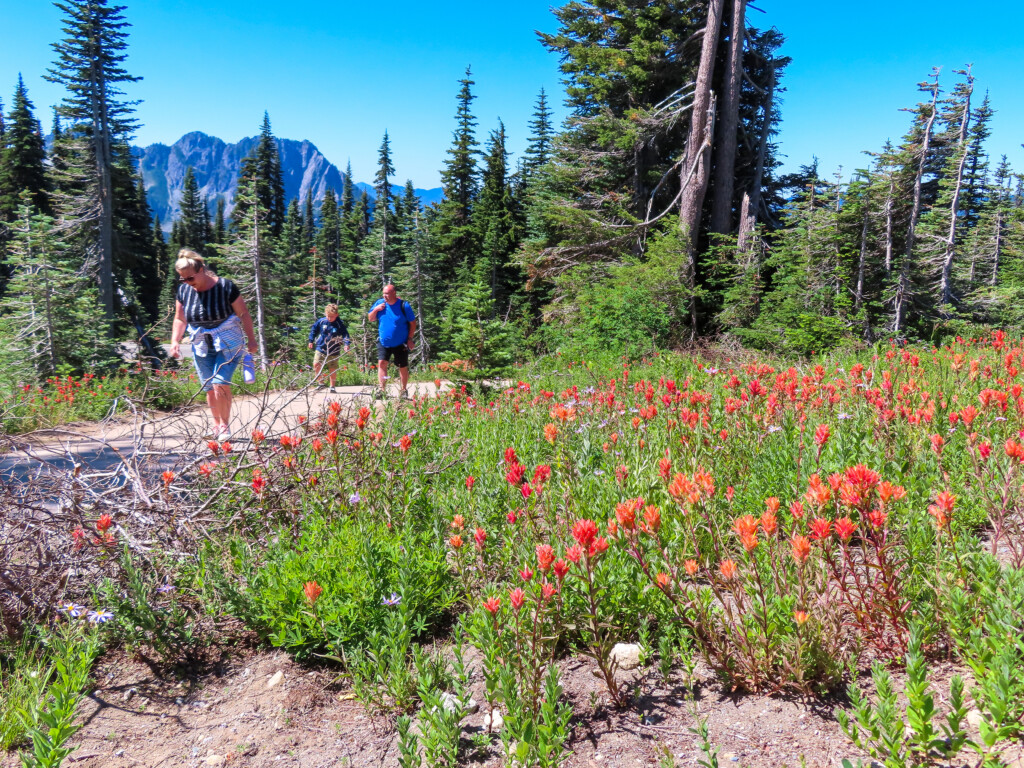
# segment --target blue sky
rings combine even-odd
[[[267,109],[277,136],[311,140],[340,168],[351,158],[355,180],[371,180],[382,132],[389,131],[399,184],[410,177],[418,187],[435,187],[451,136],[458,78],[472,64],[481,139],[503,119],[515,154],[524,149],[528,123],[539,88],[547,88],[558,118],[564,117],[557,58],[539,46],[534,30],[555,31],[548,0],[519,0],[503,4],[461,1],[435,3],[298,0],[288,3],[265,0],[121,0],[131,23],[128,69],[145,80],[128,88],[129,97],[141,99],[137,143],[172,142],[188,131],[200,130],[231,142],[256,133]],[[996,111],[988,148],[994,157],[1006,152],[1017,170],[1024,171],[1024,102],[1017,79],[1024,48],[1019,31],[1024,15],[1017,4],[1002,0],[974,3],[934,0],[924,9],[919,3],[869,0],[852,3],[803,0],[759,0],[747,17],[757,26],[777,26],[788,38],[782,52],[794,58],[785,75],[781,141],[787,171],[818,156],[823,174],[864,165],[863,150],[877,150],[886,138],[899,139],[909,120],[900,110],[916,102],[916,85],[935,66],[942,66],[946,87],[953,85],[953,70],[973,62],[978,95],[988,89]],[[46,0],[0,0],[0,94],[6,111],[20,70],[45,127],[50,126],[50,106],[61,98],[60,88],[41,79],[53,58],[49,44],[58,38],[60,13]]]

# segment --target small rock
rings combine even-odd
[[[448,692],[443,692],[440,697],[441,704],[445,711],[452,713],[457,711],[462,703],[455,694]],[[479,705],[473,698],[469,698],[467,702],[463,705],[464,714],[475,714],[479,709]]]
[[[270,678],[267,683],[267,687],[268,689],[272,688],[280,683],[284,679],[284,674],[282,670],[278,670]]]
[[[980,710],[974,708],[969,710],[966,716],[966,719],[968,723],[973,729],[978,730],[983,719]]]
[[[132,687],[132,688],[127,689],[124,693],[122,697],[124,702],[130,701],[131,699],[137,692],[136,688]]]
[[[640,666],[640,657],[641,649],[638,644],[617,643],[612,649],[610,657],[612,662],[616,664],[619,669],[626,671],[633,670]]]
[[[225,764],[226,760],[225,756],[214,754],[210,754],[205,758],[204,763],[205,765],[214,766],[221,766]]]
[[[483,727],[490,732],[499,732],[503,727],[504,723],[502,714],[499,709],[495,709],[484,716]]]
[[[120,757],[124,755],[125,750],[123,749],[117,749],[113,754],[113,756],[118,757]]]
[[[174,701],[176,705],[181,706],[183,705],[183,698],[181,697],[176,697]]]

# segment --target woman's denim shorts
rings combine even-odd
[[[222,350],[213,354],[202,356],[194,356],[195,366],[201,382],[203,391],[210,391],[214,385],[231,385],[233,375],[237,367],[243,360],[245,352],[244,346],[239,346],[234,348]]]

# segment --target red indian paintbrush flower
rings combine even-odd
[[[554,444],[558,434],[557,426],[553,423],[547,423],[543,429],[545,440],[551,444]]]
[[[399,442],[399,446],[402,452],[407,452],[412,444],[412,440],[411,436],[407,435],[403,435]]]
[[[510,590],[509,596],[510,604],[517,613],[523,606],[525,598],[525,593],[523,589],[518,587],[513,590]]]
[[[323,591],[316,581],[309,581],[304,584],[303,589],[306,600],[308,601],[310,605],[314,605],[321,595]]]
[[[501,599],[494,597],[484,600],[483,606],[492,616],[497,613],[501,606]]]
[[[582,549],[577,545],[573,545],[567,549],[565,554],[567,559],[573,563],[578,564],[582,556]]]
[[[484,548],[487,537],[487,533],[483,528],[477,527],[474,532],[474,538],[477,548],[482,550]]]
[[[671,577],[666,572],[660,572],[656,575],[656,579],[655,579],[657,586],[663,590],[667,590],[669,588],[671,581]]]
[[[734,524],[733,529],[741,538],[748,537],[756,534],[758,522],[753,516],[748,514],[737,519]]]
[[[817,540],[822,540],[829,537],[831,532],[831,525],[829,521],[820,517],[814,519],[810,525],[812,539]]]
[[[791,542],[792,555],[794,559],[798,564],[803,565],[807,560],[810,554],[811,546],[809,539],[801,535],[792,537]]]
[[[840,540],[845,542],[849,540],[856,531],[857,527],[855,523],[848,517],[844,517],[835,521],[835,531]]]
[[[554,561],[555,557],[554,551],[552,545],[542,544],[536,546],[536,554],[538,561],[538,566],[541,571],[547,571],[551,566]]]
[[[460,549],[463,545],[463,541],[460,535],[456,534],[449,537],[449,544],[452,548],[456,550]]]
[[[869,524],[877,530],[879,530],[884,527],[887,519],[887,514],[882,509],[876,508],[868,512],[867,519]]]
[[[96,525],[97,530],[101,533],[105,532],[112,526],[113,522],[111,516],[108,514],[103,514],[98,518]]]
[[[738,570],[735,561],[728,559],[721,562],[719,566],[719,571],[722,577],[727,581],[733,580]]]
[[[930,436],[931,450],[939,456],[941,456],[945,441],[942,435],[934,434]]]
[[[951,515],[954,509],[957,497],[949,492],[944,490],[937,495],[935,500],[936,506],[948,515]]]
[[[592,557],[602,553],[608,549],[609,545],[607,541],[603,536],[598,536],[590,546],[588,552],[589,556]]]
[[[514,448],[508,446],[504,453],[504,460],[506,464],[513,465],[518,463],[516,453]]]
[[[557,593],[557,590],[555,586],[549,582],[545,582],[542,586],[542,598],[544,602],[550,601],[551,597]]]
[[[511,466],[506,475],[506,480],[513,485],[520,485],[522,482],[525,475],[525,467],[517,463]]]
[[[804,505],[799,501],[795,501],[790,504],[789,508],[790,514],[794,520],[802,519],[804,515]]]
[[[534,572],[531,568],[527,567],[519,571],[519,575],[524,582],[528,582],[533,578]]]
[[[827,443],[830,437],[830,430],[829,426],[825,424],[821,424],[816,429],[814,435],[814,442],[819,448],[823,448]]]
[[[559,559],[553,563],[553,571],[556,577],[559,581],[563,580],[570,569],[570,565],[564,559]]]
[[[252,431],[251,436],[251,440],[253,444],[258,445],[265,440],[265,433],[262,431],[257,429]]]
[[[533,484],[538,487],[541,486],[548,481],[552,473],[551,466],[544,464],[546,465],[538,465],[535,469],[533,480]]]
[[[207,443],[208,448],[215,457],[219,453],[220,447],[219,442],[212,440]]]
[[[465,486],[468,490],[472,490],[474,486],[475,482],[475,478],[471,475],[466,478],[465,482]]]
[[[631,531],[635,526],[636,506],[633,499],[617,504],[615,512],[617,523],[627,531]]]
[[[653,534],[657,533],[660,528],[661,522],[661,516],[658,507],[654,505],[649,505],[645,507],[643,515],[646,528],[649,532]]]
[[[809,617],[808,613],[804,611],[795,611],[794,614],[794,621],[800,626],[804,625],[808,621]]]
[[[175,473],[170,470],[165,470],[161,476],[165,487],[167,487],[174,481],[175,477]]]
[[[253,472],[252,486],[253,490],[258,494],[264,490],[267,484],[265,479],[261,475],[259,468]]]
[[[572,535],[581,547],[587,548],[591,545],[598,534],[598,526],[593,520],[587,519],[581,519],[574,524],[572,530]]]
[[[464,517],[460,514],[456,514],[453,518],[450,524],[451,527],[456,530],[462,530],[464,526]]]
[[[687,575],[691,577],[695,576],[698,571],[699,567],[698,562],[694,559],[687,559],[684,563],[684,568]]]
[[[760,525],[766,536],[773,536],[777,529],[777,516],[775,511],[769,510],[762,514],[760,521]]]
[[[670,459],[662,457],[659,461],[659,474],[661,478],[667,481],[671,474],[672,465]]]

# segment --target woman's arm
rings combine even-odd
[[[240,296],[231,305],[233,310],[242,322],[243,328],[248,340],[248,351],[253,354],[257,353],[258,349],[255,338],[252,320],[244,299]]]
[[[184,335],[186,327],[186,321],[183,307],[180,301],[176,301],[174,320],[172,326],[172,331],[170,351],[170,357],[175,358],[180,357],[180,343]]]

